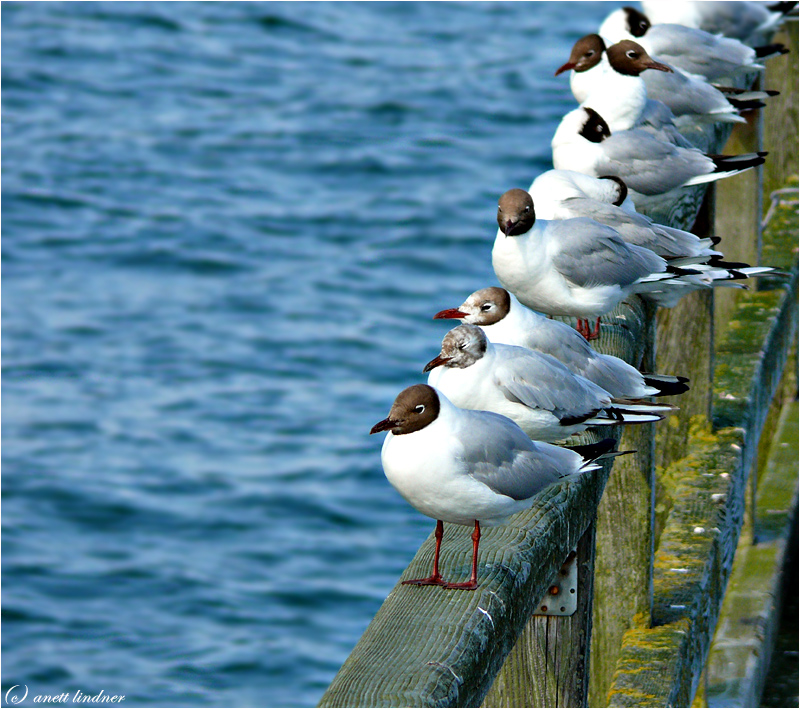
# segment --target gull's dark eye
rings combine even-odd
[[[491,309],[491,304],[487,303],[486,303],[481,306],[481,310],[483,311],[487,311]]]
[[[531,206],[527,205],[526,204],[524,212],[525,210],[525,212],[529,212],[530,211],[530,207]]]
[[[415,411],[419,414],[422,414],[425,410],[425,406],[422,404],[420,404],[415,407]]]
[[[629,58],[634,59],[638,57],[638,53],[634,50],[628,50],[625,55]]]
[[[586,52],[585,56],[590,57],[594,55],[595,54],[595,50],[590,50]]]

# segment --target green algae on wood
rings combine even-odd
[[[792,515],[792,498],[786,492],[797,486],[796,470],[798,458],[798,406],[795,401],[784,407],[778,429],[778,433],[772,442],[768,459],[760,476],[756,502],[755,537],[758,542],[769,541],[783,535]]]
[[[782,288],[772,291],[746,292],[737,304],[736,310],[725,337],[718,345],[716,353],[716,367],[714,385],[713,417],[715,426],[736,426],[747,430],[746,450],[747,454],[746,465],[751,465],[756,453],[759,434],[781,375],[797,330],[798,311],[797,306],[798,281],[796,269],[789,279],[785,279]]]
[[[798,403],[791,400],[781,408],[775,435],[770,442],[768,456],[760,474],[755,513],[756,544],[743,536],[738,549],[708,662],[708,706],[756,706],[762,694],[778,620],[787,543],[797,515]]]
[[[763,241],[762,260],[763,264],[789,271],[797,268],[798,252],[798,178],[796,174],[774,197],[775,202],[763,233]],[[759,283],[764,283],[771,287],[780,282],[773,278],[760,278]]]
[[[707,599],[702,597],[719,584],[709,573],[713,570],[725,571],[722,567],[732,559],[744,508],[744,479],[736,474],[741,447],[741,433],[734,430],[712,432],[710,425],[700,417],[695,417],[692,422],[690,445],[691,454],[671,466],[671,475],[677,484],[673,494],[675,501],[654,559],[654,589],[653,624],[665,624],[697,613]]]

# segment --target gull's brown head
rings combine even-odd
[[[497,222],[500,229],[506,236],[514,236],[524,234],[532,228],[535,222],[535,214],[533,201],[529,193],[519,188],[513,188],[504,193],[500,198],[498,203]]]
[[[426,384],[419,384],[408,387],[399,393],[390,410],[388,417],[374,425],[369,434],[390,430],[395,435],[401,435],[411,433],[423,429],[437,418],[440,410],[440,403],[438,395],[434,388]]]

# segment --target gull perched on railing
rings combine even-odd
[[[531,508],[537,494],[551,484],[570,476],[577,476],[600,468],[599,460],[623,454],[611,452],[615,445],[613,439],[607,439],[597,444],[570,448],[532,441],[511,419],[490,412],[465,410],[456,407],[445,396],[428,385],[418,384],[407,388],[398,395],[387,418],[374,425],[370,433],[389,431],[382,446],[381,459],[386,477],[399,493],[420,513],[437,520],[435,535],[436,542],[432,573],[429,577],[403,580],[402,584],[442,586],[447,589],[476,590],[478,555],[481,527],[502,524],[510,515]],[[448,583],[442,577],[438,568],[444,522],[474,527],[471,575],[468,582]]]
[[[685,268],[672,265],[649,249],[626,243],[615,230],[587,217],[557,221],[537,220],[531,194],[516,188],[505,192],[499,200],[497,218],[499,228],[492,251],[492,263],[499,282],[528,307],[548,315],[572,316],[578,318],[578,329],[588,340],[599,336],[600,318],[629,296],[638,293],[665,307],[673,307],[683,295],[697,289],[725,285],[732,281],[773,272],[771,267],[724,268],[708,264],[697,264]],[[595,327],[590,329],[589,318],[596,318]]]
[[[631,50],[631,43],[644,52],[644,48],[630,40],[624,40],[608,48],[600,35],[592,34],[579,39],[573,47],[568,61],[556,70],[556,75],[570,69],[570,88],[577,102],[582,104],[593,94],[603,93],[607,99],[618,101],[624,105],[624,99],[618,99],[618,92],[646,91],[646,101],[639,110],[636,122],[629,125],[619,125],[616,129],[653,125],[653,129],[662,130],[665,123],[672,122],[680,126],[698,122],[746,122],[738,111],[763,107],[761,99],[775,95],[776,91],[748,91],[732,88],[719,88],[710,84],[702,77],[686,74],[664,62],[656,62],[656,67],[641,61],[628,63],[625,52]],[[633,86],[626,89],[624,82]],[[665,66],[669,71],[657,69]],[[628,77],[627,83],[620,77]],[[613,131],[616,127],[610,122]]]
[[[609,392],[585,378],[574,373],[554,357],[522,347],[491,343],[479,326],[462,324],[449,331],[443,339],[440,354],[428,363],[422,371],[429,372],[428,384],[442,392],[459,408],[491,411],[511,418],[531,439],[543,441],[562,440],[591,426],[650,423],[663,419],[674,407],[670,405],[640,400],[616,399]]]
[[[614,175],[624,179],[636,208],[653,208],[675,202],[679,196],[674,190],[732,176],[764,163],[765,152],[736,155],[709,155],[696,148],[683,148],[657,138],[644,130],[636,129],[612,132],[602,115],[586,104],[567,113],[560,123],[551,142],[554,168],[558,169],[573,170],[597,177]]]
[[[686,377],[657,374],[642,374],[634,367],[618,357],[597,352],[579,332],[565,323],[545,317],[526,307],[505,289],[493,286],[481,289],[473,293],[457,308],[442,310],[434,315],[434,319],[458,319],[481,328],[490,343],[523,347],[554,357],[572,372],[585,378],[604,389],[614,398],[636,398],[680,394],[689,389]]]

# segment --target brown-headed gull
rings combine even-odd
[[[652,25],[647,16],[631,7],[624,7],[614,11],[604,20],[598,32],[609,45],[624,39],[632,39],[642,45],[650,55],[687,73],[702,76],[712,82],[726,80],[751,71],[762,71],[764,67],[760,60],[788,51],[781,45],[776,44],[757,47],[749,47],[738,40],[711,34],[707,32],[677,24],[664,24]]]
[[[675,116],[664,103],[649,98],[643,75],[657,73],[674,74],[671,68],[652,59],[641,46],[631,40],[623,40],[605,50],[608,59],[606,69],[597,76],[594,85],[581,105],[597,111],[606,121],[612,133],[636,128],[652,134],[656,138],[683,148],[694,147],[679,131],[675,121]]]
[[[442,586],[447,589],[477,589],[478,552],[481,528],[502,524],[508,517],[531,507],[537,494],[550,485],[570,476],[578,476],[601,468],[600,460],[622,454],[613,452],[614,440],[607,439],[597,444],[569,448],[531,441],[519,427],[507,418],[490,412],[464,410],[456,407],[440,392],[425,384],[417,384],[402,391],[395,400],[387,418],[374,425],[370,434],[388,430],[380,456],[386,477],[403,498],[422,514],[437,520],[432,574],[425,578],[403,580],[402,584]],[[439,562],[444,522],[474,527],[471,575],[468,582],[448,583],[441,577]]]
[[[582,218],[549,221],[536,219],[533,200],[527,191],[512,188],[499,199],[497,219],[499,228],[492,251],[492,264],[500,283],[528,307],[545,314],[578,317],[578,331],[590,340],[599,336],[600,316],[608,312],[630,295],[639,293],[664,307],[673,307],[681,297],[693,290],[721,285],[731,285],[730,281],[773,272],[770,267],[750,267],[731,269],[700,264],[685,268],[673,266],[648,249],[626,243],[615,230],[592,219]],[[596,318],[594,329],[589,326],[589,318]]]
[[[556,169],[573,170],[597,177],[612,175],[622,178],[628,186],[630,196],[638,210],[655,208],[675,202],[679,195],[671,191],[684,187],[713,181],[738,174],[764,162],[764,152],[735,155],[708,155],[695,148],[683,148],[657,138],[648,132],[638,129],[612,132],[603,117],[592,108],[585,106],[571,111],[564,116],[552,138],[553,164]]]
[[[674,120],[676,126],[684,126],[694,122],[745,122],[737,111],[762,107],[763,103],[754,99],[765,97],[766,93],[741,93],[742,97],[728,96],[701,77],[687,75],[660,61],[661,66],[668,67],[672,71],[640,71],[636,74],[646,90],[647,103],[642,106],[639,119],[640,124],[655,123],[657,129],[664,123]],[[578,103],[583,104],[602,83],[607,73],[612,71],[603,39],[597,33],[580,38],[573,47],[568,61],[556,71],[556,75],[570,69],[570,89]],[[667,114],[654,102],[660,102],[669,110]],[[626,82],[635,86],[634,81]]]
[[[442,310],[434,315],[434,319],[456,319],[481,327],[490,343],[523,347],[554,357],[575,374],[582,376],[606,390],[615,398],[635,398],[680,394],[688,389],[686,377],[655,374],[643,374],[620,358],[597,352],[580,333],[565,323],[544,317],[521,304],[515,297],[503,288],[492,286],[475,291],[457,308]]]

